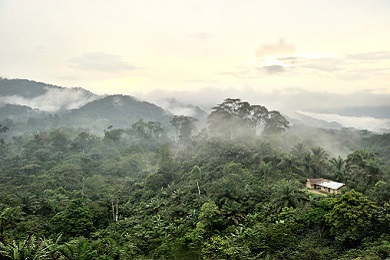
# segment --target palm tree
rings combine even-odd
[[[291,154],[296,157],[297,160],[302,162],[302,160],[303,162],[306,154],[307,154],[307,150],[304,144],[300,143],[299,143],[293,147],[291,151]]]
[[[39,201],[35,196],[28,193],[20,193],[16,194],[16,198],[17,198],[20,204],[21,210],[25,213],[29,214],[34,213],[39,209],[40,205]]]
[[[307,196],[302,189],[298,188],[302,185],[297,181],[287,180],[283,179],[275,184],[274,190],[274,194],[272,196],[272,201],[277,213],[281,212],[284,207],[291,207],[295,208],[300,206],[303,202],[308,200]]]
[[[333,173],[331,174],[333,179],[337,181],[345,181],[345,167],[346,161],[339,156],[336,158],[334,157],[329,160]]]
[[[298,162],[296,157],[290,154],[286,154],[282,157],[282,161],[278,164],[278,166],[281,170],[285,172],[296,173],[300,173],[301,171],[300,166]]]
[[[349,155],[346,160],[346,172],[348,175],[351,184],[357,189],[363,192],[367,188],[374,184],[381,178],[381,174],[380,167],[381,163],[375,158],[375,154],[364,150],[358,150]]]
[[[266,187],[268,186],[268,181],[271,174],[273,170],[272,163],[273,162],[266,162],[268,163],[262,162],[261,163],[259,166],[259,173],[260,173]]]
[[[313,148],[311,149],[312,153],[312,166],[314,176],[312,177],[321,177],[324,173],[327,167],[327,164],[328,154],[323,148],[319,147],[315,148]]]
[[[45,259],[52,259],[50,255],[54,253],[56,245],[60,237],[53,244],[53,241],[49,239],[48,240],[44,239],[37,240],[34,235],[33,235],[23,240],[18,242],[14,240],[9,245],[5,245],[0,242],[0,255],[8,258],[6,259],[19,260],[26,260],[30,259],[34,260]]]
[[[4,233],[8,230],[12,229],[16,222],[21,216],[20,208],[8,208],[10,207],[6,208],[0,213],[0,242],[4,243]]]
[[[83,237],[81,237],[77,239],[58,247],[58,249],[64,259],[73,260],[86,260],[95,259],[99,256],[98,255],[97,251],[92,249],[87,239]]]

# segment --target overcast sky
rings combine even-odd
[[[71,0],[64,1],[46,0],[0,0],[0,76],[8,78],[25,78],[68,87],[80,86],[99,94],[121,93],[155,98],[164,95],[178,96],[196,103],[232,96],[241,97],[250,101],[280,108],[291,106],[295,109],[320,106],[389,105],[390,98],[390,0],[287,0],[283,1],[243,0]]]

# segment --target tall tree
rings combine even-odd
[[[9,131],[9,128],[5,126],[4,127],[1,123],[0,125],[0,133],[3,133],[7,131],[8,129]],[[3,138],[0,138],[0,144],[4,144],[4,142]]]
[[[364,150],[358,150],[349,155],[348,156],[346,162],[346,172],[348,180],[348,185],[357,190],[363,192],[367,190],[378,181],[380,180],[382,173],[380,169],[381,163],[375,156],[375,154]]]
[[[360,193],[353,190],[348,192],[347,192],[337,199],[335,201],[333,208],[326,215],[326,221],[331,227],[331,232],[340,243],[345,246],[348,247],[354,246],[362,241],[362,240],[373,226],[377,215],[377,206]]]
[[[251,105],[247,102],[237,98],[227,98],[220,104],[212,108],[212,111],[207,119],[210,131],[215,135],[220,135],[226,139],[230,139],[243,136],[254,135],[257,133],[263,132],[268,134],[273,133],[282,133],[288,126],[289,122],[277,111],[268,111],[266,107],[259,105]]]
[[[265,128],[264,129],[264,133],[269,134],[278,134],[283,132],[288,128],[289,124],[288,120],[283,116],[281,115],[279,111],[270,111],[266,120]]]
[[[324,149],[320,147],[316,147],[311,149],[312,153],[312,162],[311,166],[313,171],[313,173],[315,175],[311,176],[317,178],[323,176],[325,173],[327,168],[327,164],[328,154]]]
[[[64,237],[88,236],[91,231],[93,231],[93,217],[88,206],[80,199],[75,199],[77,200],[72,200],[65,210],[61,212],[56,214],[50,221],[50,226],[52,230],[57,233],[63,233]]]
[[[302,205],[306,201],[308,200],[307,196],[304,192],[300,187],[300,183],[296,181],[288,180],[283,179],[275,183],[274,190],[272,197],[272,201],[277,212],[280,213],[283,208],[287,207],[291,207],[295,208]]]
[[[188,141],[192,139],[191,138],[192,133],[196,128],[195,124],[194,123],[198,120],[196,119],[188,116],[180,115],[181,116],[175,115],[170,121],[173,126],[175,127],[176,133],[176,140],[184,141]]]
[[[10,207],[3,209],[0,213],[0,242],[4,243],[5,237],[6,232],[11,230],[15,227],[17,223],[21,218],[21,213],[20,208],[11,208]]]
[[[339,156],[337,157],[338,158],[334,157],[329,160],[331,166],[330,170],[332,171],[331,174],[332,178],[336,181],[339,181],[344,182],[345,180],[345,160]]]

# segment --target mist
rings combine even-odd
[[[305,111],[305,115],[321,120],[329,122],[335,121],[346,127],[354,127],[358,129],[366,129],[374,131],[389,131],[389,120],[385,118],[381,118],[383,115],[390,114],[385,111],[389,109],[390,101],[390,94],[378,94],[374,92],[355,92],[347,94],[343,94],[315,91],[309,91],[297,88],[293,89],[268,91],[264,89],[247,86],[239,88],[233,88],[233,87],[221,89],[210,87],[206,87],[196,90],[187,90],[177,91],[158,89],[146,93],[140,92],[132,92],[132,94],[140,98],[150,101],[167,108],[167,102],[164,97],[174,98],[178,103],[197,105],[207,112],[210,112],[211,108],[223,100],[228,97],[240,98],[251,103],[263,105],[270,109],[275,109],[292,118],[296,112]],[[372,108],[376,109],[377,115],[366,116],[362,107]],[[356,112],[353,117],[341,114],[343,109]],[[177,110],[177,112],[181,112],[188,115],[186,110]]]
[[[62,112],[60,111],[75,109],[80,107],[90,102],[99,98],[99,96],[93,94],[81,88],[50,88],[43,94],[36,97],[30,98],[19,96],[14,95],[10,96],[0,96],[0,104],[11,104],[22,105],[26,106],[43,111],[53,113]]]
[[[315,113],[311,112],[299,111],[301,113],[307,116],[320,119],[329,122],[337,122],[347,127],[351,127],[363,130],[363,129],[375,132],[390,132],[390,119],[381,119],[372,117],[362,116],[345,116],[337,114],[323,113]]]

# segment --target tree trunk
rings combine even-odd
[[[111,200],[112,204],[112,215],[114,221],[115,219],[115,209],[113,199]]]
[[[115,221],[118,221],[119,213],[119,200],[117,196],[116,205],[116,210]]]
[[[83,174],[82,179],[82,199],[84,199],[84,179],[85,179]]]
[[[201,196],[201,194],[199,184],[197,180],[196,182],[199,196]]]

